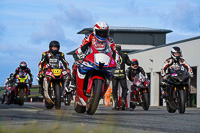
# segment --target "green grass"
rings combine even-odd
[[[81,122],[80,124],[76,124],[76,126],[73,125],[73,123],[69,123],[63,124],[57,121],[50,123],[43,123],[36,121],[28,121],[28,122],[21,125],[10,125],[1,123],[0,129],[0,133],[41,133],[39,132],[44,133],[110,133],[114,132],[114,128],[111,126],[106,126],[105,124],[101,124],[97,126],[94,127],[87,123],[83,123]]]

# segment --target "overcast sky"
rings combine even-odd
[[[36,84],[36,78],[38,71],[38,64],[41,58],[43,52],[48,50],[48,45],[51,40],[58,40],[61,45],[61,51],[65,54],[80,46],[81,42],[85,35],[79,35],[76,33],[84,28],[91,27],[98,21],[103,21],[107,22],[109,26],[130,27],[144,27],[164,29],[172,30],[174,32],[167,34],[167,43],[173,42],[194,37],[199,36],[200,32],[200,0],[169,0],[165,1],[157,0],[103,0],[99,1],[91,0],[75,0],[71,1],[65,0],[0,0],[0,59],[1,63],[0,68],[0,86],[2,86],[10,73],[15,71],[21,61],[26,61],[34,76],[34,84]],[[70,64],[70,69],[73,62],[73,57],[65,55],[66,59]]]

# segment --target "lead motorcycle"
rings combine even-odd
[[[166,95],[167,93],[166,99],[167,111],[170,113],[175,113],[178,108],[179,113],[183,114],[185,112],[185,108],[186,100],[189,94],[190,76],[187,70],[184,66],[180,64],[176,64],[171,68],[168,77],[167,84]]]
[[[31,84],[29,79],[27,73],[23,71],[21,71],[16,77],[16,81],[15,94],[15,98],[14,102],[15,104],[19,104],[20,106],[24,105],[24,102],[27,97],[28,97],[30,84]]]
[[[134,109],[137,105],[141,105],[144,110],[148,110],[149,108],[150,103],[149,98],[148,91],[149,93],[149,87],[150,83],[148,79],[144,78],[146,77],[144,76],[140,73],[138,74],[134,77],[131,87],[130,102],[130,107]]]
[[[87,55],[83,62],[81,63],[77,69],[77,73],[76,78],[77,87],[75,99],[74,108],[77,113],[83,113],[86,111],[87,114],[91,115],[95,113],[97,109],[100,100],[104,95],[107,90],[110,81],[112,76],[113,76],[114,68],[116,67],[116,63],[114,59],[112,57],[112,51],[107,40],[102,42],[96,40],[95,44],[96,47],[93,46],[88,48],[87,52],[86,50],[86,55]]]
[[[48,109],[52,109],[55,105],[55,109],[57,109],[57,110],[61,108],[61,95],[63,88],[63,86],[65,86],[66,77],[68,74],[68,72],[63,68],[63,64],[59,61],[60,60],[56,58],[54,59],[49,59],[49,64],[46,65],[47,67],[45,76],[43,84],[44,90],[45,103],[45,107]]]

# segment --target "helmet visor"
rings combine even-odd
[[[96,28],[96,35],[102,38],[107,38],[108,36],[108,30],[97,30]]]

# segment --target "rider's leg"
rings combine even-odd
[[[1,103],[2,105],[5,101],[5,99],[6,93],[4,91],[3,96]]]
[[[114,103],[115,104],[113,109],[119,110],[118,99],[118,92],[117,94],[118,88],[118,79],[117,78],[113,78],[112,83],[113,90],[112,91]]]
[[[166,98],[166,90],[167,86],[166,82],[162,81],[164,82],[161,82],[160,87],[161,85],[161,95],[162,93],[161,98]]]
[[[120,83],[122,88],[122,96],[121,109],[123,110],[127,109],[125,107],[125,105],[127,94],[127,89],[128,91],[127,87],[127,83],[126,78],[122,78],[124,79],[120,79]]]
[[[74,90],[76,90],[76,77],[77,71],[78,63],[76,63],[74,62],[72,69],[73,70],[72,73],[71,79],[71,83],[69,87]]]

